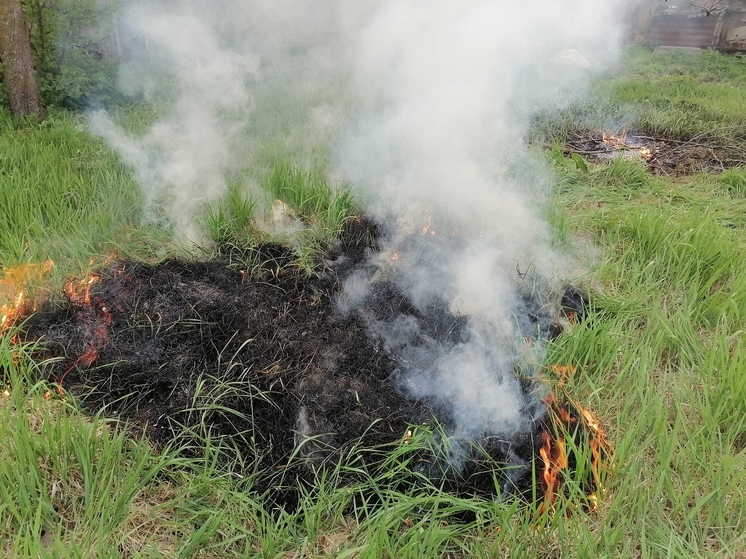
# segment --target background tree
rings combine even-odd
[[[43,118],[44,111],[34,69],[29,33],[20,0],[0,0],[0,60],[3,64],[4,78],[12,114],[17,115],[36,115]]]
[[[118,32],[117,15],[123,0],[22,0],[30,30],[32,50],[42,97],[46,105],[79,110],[119,101],[121,96],[116,87],[116,76],[121,57]]]

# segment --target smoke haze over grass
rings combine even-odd
[[[541,324],[531,323],[526,290],[549,291],[561,274],[562,257],[550,249],[550,230],[543,217],[543,199],[553,179],[522,142],[536,109],[562,106],[581,95],[592,74],[615,56],[618,36],[614,3],[579,0],[561,4],[544,0],[510,4],[479,0],[461,2],[410,0],[396,2],[320,3],[313,9],[293,1],[217,3],[207,13],[196,4],[174,2],[174,12],[133,13],[129,24],[149,39],[143,62],[132,64],[125,76],[149,95],[165,91],[172,101],[167,114],[139,138],[123,133],[103,113],[92,116],[93,129],[110,142],[136,171],[152,215],[162,209],[186,240],[200,241],[195,217],[204,205],[226,193],[226,173],[254,157],[272,124],[278,96],[296,100],[303,112],[294,122],[277,113],[274,141],[330,141],[331,177],[351,182],[365,211],[383,224],[387,238],[369,276],[357,274],[341,299],[349,311],[354,301],[365,301],[367,290],[383,273],[422,311],[444,301],[452,314],[469,317],[463,340],[447,344],[427,338],[416,322],[396,319],[395,324],[371,324],[404,361],[400,385],[411,397],[448,402],[457,435],[468,438],[523,429],[534,420],[536,403],[524,402],[515,369],[531,372],[540,361],[541,343],[527,347],[526,337],[540,337]],[[275,96],[253,95],[271,84]],[[339,91],[313,96],[334,84]],[[253,125],[264,118],[264,129]]]
[[[137,11],[130,14],[129,23],[147,37],[149,46],[144,59],[122,69],[127,88],[140,89],[148,100],[170,99],[164,116],[153,124],[144,135],[135,137],[118,128],[104,112],[96,112],[91,117],[92,130],[107,140],[111,145],[133,169],[145,195],[146,219],[159,220],[159,211],[163,209],[183,241],[199,242],[202,238],[195,220],[205,204],[218,200],[227,190],[226,173],[237,166],[239,135],[245,127],[253,103],[247,82],[258,71],[258,59],[251,54],[226,47],[212,23],[195,13],[152,13]]]

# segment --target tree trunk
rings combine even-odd
[[[10,102],[11,111],[13,115],[36,115],[43,119],[44,112],[33,66],[29,33],[26,25],[20,0],[0,0],[0,58],[4,67],[4,78]]]

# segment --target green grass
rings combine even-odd
[[[588,99],[576,102],[564,110],[538,116],[534,134],[550,142],[563,139],[567,133],[587,129],[596,129],[618,131],[626,130],[663,138],[686,141],[696,139],[731,145],[746,140],[746,104],[742,94],[746,85],[746,56],[725,56],[713,51],[706,51],[698,55],[675,53],[654,56],[647,48],[637,47],[628,50],[618,65],[595,79]]]
[[[51,273],[57,286],[70,274],[79,274],[90,267],[90,261],[114,254],[143,258],[155,258],[175,249],[165,233],[143,225],[140,218],[140,191],[131,174],[104,143],[87,132],[85,116],[63,112],[53,112],[45,122],[26,125],[12,120],[7,111],[1,111],[0,117],[0,265],[11,268],[28,262],[37,263],[52,260],[55,265]]]
[[[413,447],[429,444],[423,430],[412,443],[387,450],[383,464],[371,475],[359,468],[360,455],[353,452],[304,491],[298,511],[270,510],[265,496],[253,490],[253,478],[219,466],[215,456],[222,443],[200,432],[208,449],[202,459],[184,459],[175,449],[155,450],[136,433],[104,417],[89,417],[44,384],[34,383],[36,365],[6,332],[0,339],[0,368],[8,393],[0,395],[0,554],[4,557],[593,557],[745,558],[746,554],[746,281],[746,167],[676,178],[653,177],[640,164],[619,160],[596,165],[554,149],[546,154],[558,177],[548,212],[560,246],[590,265],[587,274],[573,280],[591,291],[592,307],[586,319],[548,348],[545,371],[547,382],[555,382],[551,364],[576,365],[562,390],[576,402],[596,412],[615,450],[597,510],[589,512],[579,478],[568,475],[553,515],[538,515],[538,507],[518,501],[497,502],[457,497],[411,479],[408,464]],[[56,112],[47,122],[23,128],[3,113],[0,118],[0,261],[5,266],[54,259],[62,270],[84,269],[92,259],[116,249],[143,258],[158,258],[169,241],[160,231],[139,230],[139,195],[126,170],[100,142],[83,132],[76,116]],[[620,65],[596,83],[591,102],[537,123],[558,137],[575,127],[616,123],[631,129],[685,139],[714,130],[707,138],[744,144],[745,60],[709,52],[699,57],[659,56],[634,48]],[[304,265],[353,210],[347,190],[331,188],[324,178],[324,142],[305,151],[270,128],[269,121],[255,123],[266,149],[230,178],[230,192],[202,215],[204,225],[216,243],[246,246],[262,238],[263,203],[248,186],[250,179],[260,183],[269,200],[281,199],[293,224],[291,236],[281,239],[296,247],[299,264]],[[301,119],[288,98],[277,99],[277,112],[291,127]],[[195,399],[193,414],[213,413],[210,392]],[[132,130],[144,129],[148,112],[121,116]],[[357,481],[346,486],[336,483],[353,472]]]
[[[701,556],[734,556],[744,550],[744,473],[746,425],[742,402],[746,399],[743,322],[746,298],[740,263],[744,258],[744,227],[732,228],[727,218],[740,217],[746,209],[742,201],[711,195],[718,187],[716,177],[699,176],[673,184],[654,181],[646,188],[621,192],[614,182],[591,181],[563,188],[557,199],[568,208],[569,227],[597,240],[605,257],[588,282],[603,282],[594,292],[594,311],[589,321],[552,349],[548,361],[573,363],[584,373],[573,380],[572,392],[583,396],[609,424],[615,447],[616,473],[611,476],[611,497],[605,522],[622,531],[621,540],[638,542],[634,555],[690,557]]]
[[[743,97],[741,93],[746,85],[746,57],[726,57],[714,51],[706,51],[697,56],[676,53],[665,56],[650,55],[646,50],[632,50],[625,61],[625,67],[634,69],[626,74],[623,81],[600,82],[598,89],[601,95],[607,94],[623,107],[634,107],[632,114],[637,114],[638,128],[651,134],[674,139],[686,140],[712,130],[715,137],[745,139],[746,135],[746,116]]]
[[[215,204],[206,207],[202,220],[204,227],[215,244],[215,253],[219,256],[238,259],[235,264],[249,270],[261,271],[262,263],[252,258],[257,252],[252,250],[261,242],[277,242],[292,248],[295,258],[291,264],[312,272],[330,241],[339,234],[345,221],[354,215],[355,209],[349,188],[333,188],[320,170],[307,170],[286,160],[275,164],[262,178],[261,189],[266,199],[260,200],[248,193],[240,181],[231,183],[225,196]]]

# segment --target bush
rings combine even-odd
[[[57,0],[51,3],[46,0],[25,0],[24,5],[27,21],[29,25],[37,75],[42,96],[45,104],[72,109],[79,109],[97,106],[122,99],[115,86],[118,58],[116,35],[116,16],[119,5],[118,0]]]

